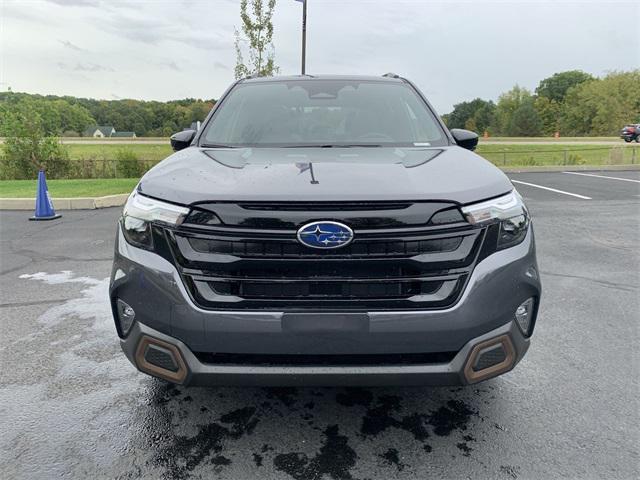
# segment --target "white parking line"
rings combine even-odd
[[[539,185],[521,181],[511,179],[512,182],[529,186],[562,194],[567,195],[586,200],[590,200],[592,197],[585,196],[556,189]]]
[[[564,172],[562,173],[569,174],[587,176],[592,177],[608,179],[624,181],[639,183],[640,183],[640,180],[630,179],[626,178],[614,177],[602,175],[573,172]]]

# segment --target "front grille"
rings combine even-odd
[[[302,281],[241,279],[243,280],[211,281],[205,282],[210,289],[221,295],[230,295],[250,299],[287,299],[293,301],[311,299],[330,299],[336,301],[356,299],[399,298],[406,298],[411,296],[431,294],[442,288],[443,281],[425,281],[421,279],[413,280],[402,279],[391,282],[387,279],[375,281],[358,279],[340,280],[314,280]]]
[[[295,238],[264,238],[260,240],[234,239],[204,237],[187,237],[191,247],[197,252],[235,255],[246,258],[256,258],[260,257],[275,258],[325,258],[329,257],[340,258],[369,257],[380,256],[389,257],[415,255],[432,252],[447,252],[452,251],[459,247],[462,237],[454,237],[430,239],[419,239],[415,240],[407,239],[379,240],[355,242],[337,250],[313,250],[297,242]]]
[[[451,211],[451,204],[429,205],[425,207],[430,213],[420,225],[401,226],[406,219],[396,217],[390,220],[383,205],[377,204],[370,210],[353,210],[356,206],[350,204],[345,216],[361,220],[362,228],[356,228],[353,221],[354,241],[343,248],[328,250],[313,249],[300,244],[296,238],[296,229],[287,228],[294,218],[281,223],[281,229],[245,227],[238,213],[241,209],[266,213],[260,221],[272,226],[288,215],[296,215],[297,227],[319,218],[342,219],[338,210],[315,210],[305,215],[300,205],[253,204],[233,207],[228,205],[218,211],[233,213],[235,226],[186,224],[175,230],[167,230],[165,238],[169,241],[171,254],[194,301],[203,308],[235,310],[248,309],[269,310],[326,310],[334,309],[371,310],[444,308],[453,305],[461,294],[478,257],[485,231],[460,221],[443,225],[428,223],[440,210]],[[395,203],[388,206],[395,213],[405,211],[414,222],[423,207],[414,203],[408,206]],[[394,225],[382,228],[367,228],[372,225]],[[331,209],[339,208],[337,204],[330,204]],[[357,207],[363,209],[367,206],[359,203]],[[375,216],[376,210],[384,220]]]

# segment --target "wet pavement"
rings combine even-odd
[[[506,375],[468,388],[179,388],[136,372],[121,353],[106,298],[117,209],[65,212],[62,220],[46,223],[27,222],[28,212],[0,212],[0,362],[0,477],[9,479],[92,478],[348,479],[431,478],[637,478],[640,474],[639,332],[640,250],[640,199],[627,182],[585,177],[564,177],[553,178],[553,188],[576,192],[593,198],[587,201],[526,186],[520,189],[534,214],[544,294],[533,345],[522,363]],[[529,176],[520,180],[546,186],[549,178]]]

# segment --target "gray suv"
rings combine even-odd
[[[119,223],[109,297],[123,352],[140,371],[175,383],[187,385],[446,385],[474,383],[510,371],[527,351],[537,315],[541,291],[530,216],[519,194],[504,173],[473,152],[478,136],[466,130],[448,130],[419,90],[410,81],[390,73],[381,77],[345,76],[298,76],[237,80],[221,97],[198,131],[185,130],[170,139],[176,152],[146,173],[128,200]]]

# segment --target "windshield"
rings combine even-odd
[[[323,146],[442,146],[448,143],[442,130],[429,109],[412,87],[405,83],[395,83],[374,81],[325,80],[306,79],[292,81],[239,83],[224,100],[207,126],[200,140],[201,146],[266,147]]]

